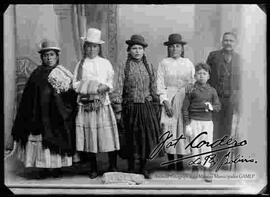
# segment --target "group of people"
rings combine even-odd
[[[38,177],[42,178],[51,175],[55,177],[61,176],[61,167],[72,166],[74,154],[80,152],[90,161],[89,177],[92,179],[98,177],[97,153],[108,152],[109,166],[108,171],[120,171],[117,167],[117,155],[123,151],[128,162],[128,172],[135,173],[142,173],[146,179],[150,177],[145,165],[152,151],[162,140],[161,136],[165,132],[170,131],[173,140],[182,135],[187,137],[185,141],[179,141],[175,147],[171,146],[162,150],[158,156],[164,156],[165,152],[169,161],[191,154],[196,154],[210,150],[201,148],[195,151],[185,148],[186,143],[201,132],[207,131],[208,135],[203,138],[209,142],[213,142],[213,133],[217,133],[221,136],[230,133],[230,125],[232,121],[232,115],[235,111],[239,94],[239,82],[238,55],[233,49],[236,39],[236,35],[230,31],[223,35],[223,49],[210,53],[206,63],[198,63],[195,67],[189,59],[184,57],[184,47],[186,43],[179,34],[171,34],[164,44],[168,50],[167,57],[160,62],[156,73],[153,65],[147,59],[145,52],[148,45],[143,36],[139,35],[132,35],[130,39],[126,41],[127,47],[127,58],[124,64],[122,91],[120,102],[120,110],[116,110],[109,96],[113,91],[114,70],[110,62],[102,54],[101,30],[89,27],[86,37],[83,37],[83,57],[75,67],[73,74],[59,64],[59,56],[61,49],[54,43],[48,40],[41,42],[39,51],[42,63],[31,75],[25,87],[12,130],[12,136],[18,147],[18,154],[25,166],[39,168]],[[168,165],[168,170],[183,170],[183,162],[179,162]],[[125,131],[124,139],[121,135],[120,121]],[[205,172],[209,171],[210,165],[205,165]],[[138,159],[139,169],[135,168]],[[197,156],[203,160],[204,156]],[[195,165],[193,170],[197,170]]]

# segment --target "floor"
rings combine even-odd
[[[87,174],[89,167],[87,163],[66,168],[63,168],[64,175],[60,178],[47,178],[42,180],[30,179],[25,176],[26,171],[22,164],[16,159],[11,157],[5,160],[5,184],[14,194],[199,194],[203,193],[212,194],[227,194],[258,193],[256,185],[256,179],[247,178],[245,179],[234,178],[234,172],[221,170],[216,173],[213,173],[213,178],[211,183],[205,182],[203,178],[203,173],[199,171],[199,175],[196,179],[192,175],[191,170],[187,168],[183,171],[168,171],[165,167],[161,168],[159,164],[167,158],[161,158],[148,162],[147,167],[151,171],[150,179],[145,179],[143,183],[138,185],[116,184],[104,184],[102,175],[108,167],[107,160],[107,155],[102,153],[98,157],[98,166],[100,175],[95,179],[89,179]],[[120,158],[118,158],[118,167],[121,172],[125,172],[127,167],[127,161]]]

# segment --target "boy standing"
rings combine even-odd
[[[210,75],[210,68],[208,64],[202,63],[198,63],[195,67],[195,77],[196,81],[191,91],[187,92],[184,100],[182,109],[185,128],[185,132],[186,136],[193,138],[197,136],[203,132],[207,132],[207,134],[202,134],[195,140],[195,144],[197,144],[203,140],[210,143],[213,143],[213,131],[212,112],[217,112],[220,110],[221,106],[216,90],[207,83]],[[209,182],[213,181],[210,176],[210,163],[206,161],[206,155],[200,155],[202,156],[195,157],[196,163],[200,163],[204,168],[204,175],[205,181]],[[195,155],[211,151],[211,147],[206,147],[208,146],[204,145],[199,148],[192,148],[192,154]],[[193,166],[192,169],[198,172],[198,166]]]

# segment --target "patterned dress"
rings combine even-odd
[[[188,58],[183,58],[181,57],[177,59],[170,58],[166,58],[161,61],[158,68],[157,79],[157,92],[160,96],[161,105],[165,99],[170,102],[173,108],[173,117],[168,117],[165,110],[164,106],[162,106],[161,119],[161,128],[163,133],[169,131],[170,131],[173,136],[169,139],[174,139],[179,138],[183,134],[184,136],[183,127],[183,120],[182,111],[181,111],[184,98],[185,98],[185,88],[188,83],[194,83],[194,78],[195,70],[193,64]],[[191,150],[185,150],[185,146],[189,140],[180,140],[175,147],[171,146],[165,149],[166,152],[172,154],[189,154]],[[166,137],[167,135],[163,136]]]

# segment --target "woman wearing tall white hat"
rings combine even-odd
[[[74,90],[78,93],[77,104],[78,102],[78,113],[76,119],[76,150],[88,153],[91,164],[91,169],[89,175],[90,178],[95,178],[98,176],[96,156],[96,153],[104,152],[108,152],[109,160],[109,167],[108,171],[117,171],[116,165],[117,161],[117,153],[116,151],[120,149],[118,131],[114,114],[108,94],[113,88],[113,80],[114,72],[111,63],[106,59],[102,57],[102,52],[101,45],[105,42],[101,40],[101,31],[94,28],[89,28],[86,37],[82,37],[83,41],[83,57],[77,64],[74,71],[73,86]]]

